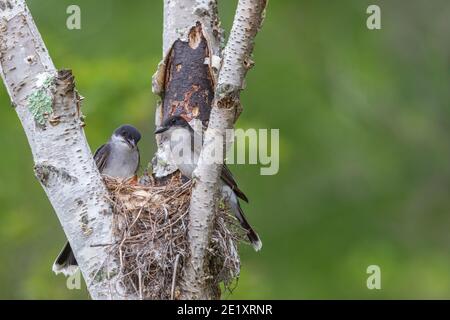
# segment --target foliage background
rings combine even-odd
[[[450,41],[450,2],[445,0],[378,1],[354,0],[270,1],[264,28],[258,36],[255,51],[256,68],[248,75],[247,88],[242,97],[245,110],[237,125],[243,128],[280,128],[280,173],[274,176],[260,176],[258,165],[236,166],[232,169],[252,201],[244,209],[264,240],[263,252],[257,254],[242,246],[242,275],[234,292],[224,298],[327,298],[450,298],[450,166]],[[87,120],[86,132],[93,150],[104,142],[116,126],[131,122],[143,131],[142,160],[148,161],[154,151],[153,129],[155,98],[151,92],[151,77],[161,57],[162,1],[80,0],[29,0],[30,8],[57,67],[73,68],[80,93],[86,98],[82,108]],[[86,290],[66,290],[64,277],[51,274],[51,264],[65,240],[57,218],[33,174],[33,163],[26,139],[4,89],[0,86],[0,271],[0,298],[39,299],[87,299]],[[366,27],[366,8],[375,2],[382,8],[382,31],[369,31]],[[66,30],[66,7],[78,3],[82,12],[82,30]],[[382,272],[382,290],[368,290],[366,286],[366,267],[372,264],[380,265]],[[229,31],[236,1],[220,1],[223,26]]]

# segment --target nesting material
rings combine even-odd
[[[112,255],[120,262],[120,282],[127,292],[134,294],[142,299],[178,299],[182,289],[183,266],[189,255],[188,229],[189,219],[189,206],[191,194],[191,181],[183,182],[178,174],[162,186],[157,184],[153,178],[147,176],[147,185],[125,183],[111,178],[105,178],[116,213],[114,217],[114,232],[117,239],[111,249]],[[211,244],[208,250],[208,265],[211,275],[211,285],[218,289],[221,282],[226,289],[230,289],[233,282],[239,275],[240,263],[237,247],[239,241],[245,241],[245,234],[234,217],[230,215],[222,200],[217,210]]]

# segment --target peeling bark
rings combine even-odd
[[[153,78],[153,92],[161,97],[162,102],[156,110],[155,123],[158,127],[164,119],[173,114],[184,114],[188,120],[200,119],[206,127],[209,118],[219,66],[220,45],[222,41],[222,32],[217,12],[217,0],[164,0],[163,58]],[[153,166],[153,172],[158,179],[163,180],[177,170],[170,156],[170,152],[167,141],[160,140],[157,136],[158,150],[152,162]]]
[[[162,111],[163,111],[163,119],[176,114],[184,114],[189,121],[194,118],[199,119],[206,125],[208,121],[214,93],[213,89],[214,85],[207,62],[209,57],[208,45],[205,38],[202,33],[201,25],[197,23],[197,26],[192,28],[189,34],[189,40],[186,42],[180,40],[176,40],[169,54],[167,68],[165,72],[164,95]]]
[[[123,298],[115,284],[115,280],[119,267],[115,261],[109,258],[108,245],[114,241],[111,232],[112,210],[107,199],[108,194],[94,161],[83,130],[84,124],[80,109],[80,97],[75,89],[74,78],[70,70],[56,70],[24,0],[0,0],[0,73],[25,132],[33,155],[35,174],[45,191],[59,219],[76,257],[91,297],[95,299],[116,299]]]

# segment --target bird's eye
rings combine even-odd
[[[172,119],[171,123],[174,124],[176,123],[176,119]]]

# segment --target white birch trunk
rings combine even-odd
[[[217,193],[221,172],[222,163],[211,164],[211,155],[218,137],[225,141],[225,130],[232,128],[236,119],[240,112],[240,92],[243,88],[244,80],[246,73],[253,65],[251,57],[255,37],[263,22],[266,4],[266,0],[239,0],[230,36],[224,51],[222,66],[220,70],[215,92],[214,102],[204,140],[203,148],[194,175],[195,182],[191,200],[189,233],[190,245],[190,259],[185,265],[184,282],[185,290],[184,299],[208,299],[212,296],[207,285],[208,271],[205,266],[206,250],[209,244],[217,202]]]
[[[0,73],[25,132],[31,149],[35,165],[35,173],[46,193],[59,219],[76,257],[90,294],[93,299],[117,299],[123,297],[116,291],[115,278],[119,270],[117,263],[108,256],[108,245],[114,241],[112,235],[112,210],[107,199],[108,194],[94,161],[83,130],[84,125],[80,109],[80,97],[75,89],[74,80],[70,71],[64,70],[58,72],[55,68],[24,0],[0,0]]]

